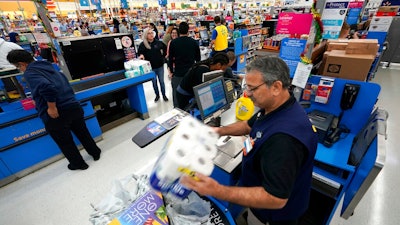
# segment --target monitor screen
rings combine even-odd
[[[220,70],[215,70],[213,71],[207,72],[202,74],[202,82],[205,82],[213,79],[219,77],[223,77],[224,73],[224,71]]]
[[[221,115],[225,111],[230,108],[230,104],[228,100],[227,92],[225,84],[223,77],[220,77],[210,80],[198,85],[193,88],[196,102],[202,119],[204,123],[209,123],[213,119],[215,119]]]

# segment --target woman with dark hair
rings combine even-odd
[[[119,19],[113,18],[113,33],[119,33],[119,28],[120,22],[117,20]]]
[[[168,44],[171,39],[171,33],[174,28],[175,28],[174,25],[169,25],[163,37],[163,40],[162,40],[165,45],[169,45]]]
[[[202,83],[202,74],[208,72],[216,70],[220,70],[224,71],[228,67],[229,61],[227,54],[223,52],[219,52],[212,57],[206,60],[198,62],[191,67],[182,80],[177,88],[176,94],[178,102],[178,107],[184,110],[186,106],[189,105],[189,101],[194,97],[193,87],[194,87]]]
[[[165,57],[168,62],[169,52],[169,48],[172,41],[173,40],[179,37],[179,32],[178,28],[173,28],[170,33],[171,38],[167,44],[167,53]],[[170,68],[168,63],[167,64],[168,72],[168,76],[171,80],[172,77],[172,74],[173,68]]]
[[[159,40],[159,36],[157,28],[154,23],[149,23],[150,28],[155,32],[155,39],[158,40]]]

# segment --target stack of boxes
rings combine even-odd
[[[348,39],[340,39],[336,40],[329,40],[327,44],[327,49],[325,53],[324,53],[322,65],[321,64],[319,74],[327,76],[355,80],[365,81],[377,54],[379,47],[378,40],[374,39],[354,39],[346,40]]]

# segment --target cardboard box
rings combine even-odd
[[[346,54],[369,54],[375,56],[376,56],[377,53],[379,49],[378,39],[350,39],[345,50]]]
[[[329,43],[328,41],[327,50],[325,51],[340,50],[346,50],[346,49],[348,45],[348,43],[346,42],[333,42]]]
[[[324,68],[322,75],[341,78],[355,80],[365,81],[367,77],[370,70],[372,64],[376,56],[364,54],[346,54],[345,51],[335,50],[329,51],[331,52],[326,52],[326,57],[325,61]]]

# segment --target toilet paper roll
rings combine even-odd
[[[207,176],[210,176],[214,168],[214,164],[212,160],[210,158],[206,157],[196,154],[192,154],[191,156],[189,168],[194,171],[197,172],[201,173]]]
[[[190,150],[190,151],[197,145],[198,141],[197,142],[197,137],[194,133],[183,129],[178,129],[180,130],[176,130],[175,132],[168,141],[167,148],[168,149],[172,149],[185,148]]]
[[[218,152],[216,145],[211,143],[200,143],[195,147],[194,152],[199,155],[202,156],[212,159],[215,158]]]
[[[182,167],[188,167],[190,162],[190,149],[184,148],[174,148],[170,149],[169,147],[164,153],[161,158],[158,162],[155,169],[158,179],[163,180],[167,182],[171,181],[171,182],[176,180],[177,179],[182,175],[180,171],[178,169]]]
[[[200,121],[191,116],[185,116],[180,122],[178,127],[176,128],[179,130],[185,130],[191,132],[196,133],[198,128],[204,126]]]
[[[205,125],[196,129],[198,130],[197,132],[198,138],[201,143],[206,143],[210,145],[215,145],[217,142],[219,138],[219,136],[214,130],[214,129]]]

